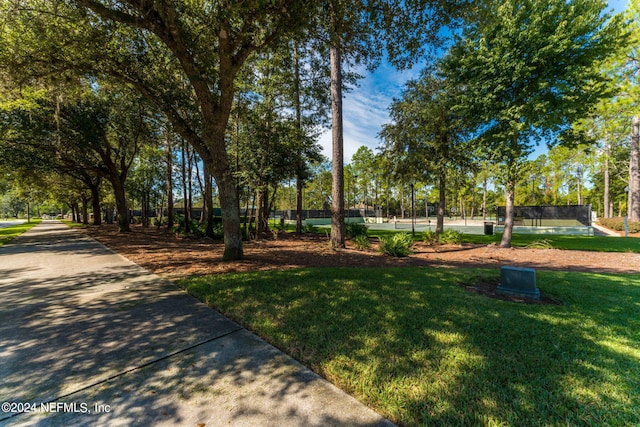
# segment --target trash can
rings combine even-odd
[[[484,222],[484,235],[493,235],[494,233],[494,223],[492,222]]]

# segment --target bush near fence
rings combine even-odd
[[[614,218],[601,218],[598,220],[599,224],[614,230],[620,231],[624,231],[624,217],[616,217]],[[636,233],[640,232],[640,222],[634,222],[628,221],[628,231],[631,233]]]

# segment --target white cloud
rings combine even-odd
[[[354,153],[363,145],[375,150],[381,143],[377,136],[385,123],[389,122],[388,108],[394,98],[400,95],[404,83],[418,74],[418,70],[399,72],[388,64],[384,64],[375,72],[366,74],[365,78],[358,82],[360,86],[344,94],[343,107],[344,147],[344,162],[349,163]],[[329,129],[320,137],[320,143],[323,148],[323,154],[330,159],[332,151],[331,130]]]

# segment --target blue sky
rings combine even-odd
[[[372,73],[365,71],[361,72],[365,77],[359,81],[359,86],[344,94],[343,106],[344,110],[344,163],[349,163],[353,155],[362,144],[374,150],[382,143],[377,136],[381,129],[383,124],[389,122],[388,108],[394,97],[399,97],[406,81],[412,78],[417,78],[422,68],[420,64],[409,70],[398,71],[388,64],[383,64]],[[320,142],[325,156],[331,159],[331,132],[329,130],[322,135]],[[623,11],[627,6],[629,0],[609,0],[609,6],[617,12]],[[539,147],[534,156],[541,154],[545,151],[545,147]]]

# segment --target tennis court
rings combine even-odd
[[[540,225],[536,225],[532,226],[525,223],[521,225],[514,225],[513,234],[537,234],[544,235],[549,234],[572,235],[586,235],[591,236],[595,234],[593,226],[585,226],[574,220],[566,220],[559,219],[555,220],[546,220]],[[422,218],[417,220],[412,224],[411,220],[407,219],[385,222],[377,222],[367,221],[366,226],[371,230],[390,230],[409,232],[413,230],[416,232],[423,232],[429,230],[435,231],[436,225],[436,218],[429,220]],[[475,219],[473,220],[445,220],[444,229],[452,229],[465,234],[475,234],[480,235],[485,234],[484,220]],[[311,219],[305,220],[305,224],[310,224],[322,228],[330,228],[330,219]],[[495,220],[489,220],[494,226],[494,233],[502,233],[504,225],[496,225]]]

